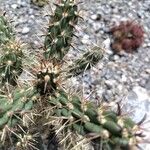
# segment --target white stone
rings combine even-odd
[[[126,82],[127,80],[126,74],[125,76],[123,73],[121,80],[123,81],[121,82]]]
[[[97,15],[96,14],[92,14],[94,15],[91,15],[91,19],[96,20],[97,19]]]
[[[27,34],[30,30],[28,27],[24,27],[22,30],[22,34]]]
[[[104,48],[106,49],[110,49],[110,45],[111,41],[110,38],[107,38],[107,39],[102,42],[104,43],[102,43]]]
[[[142,87],[138,86],[137,86],[133,88],[133,91],[137,94],[139,102],[140,101],[149,100],[150,102],[150,95],[148,95],[148,93],[146,89]]]
[[[17,4],[13,4],[10,6],[14,9],[15,9],[19,6]]]
[[[82,43],[85,44],[89,43],[89,35],[84,35],[82,39]]]

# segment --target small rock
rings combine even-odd
[[[89,34],[88,36],[87,34],[83,36],[82,40],[81,40],[83,44],[85,44],[89,43]]]
[[[105,83],[107,87],[107,89],[109,89],[113,88],[115,84],[115,80],[106,80]]]
[[[22,34],[27,34],[30,30],[30,28],[28,27],[24,27],[22,30]]]
[[[14,9],[15,9],[19,6],[17,4],[13,4],[10,6]]]
[[[122,83],[123,82],[126,82],[127,81],[127,77],[123,74],[121,78]]]
[[[147,69],[144,71],[148,74],[150,74],[150,69]]]
[[[93,24],[93,28],[96,34],[97,33],[98,33],[101,27],[101,24],[97,23],[95,23]]]
[[[141,87],[145,87],[147,81],[143,79],[142,78],[139,82],[139,84]]]
[[[98,19],[97,18],[97,16],[98,15],[95,14],[91,15],[91,19],[94,20]]]
[[[99,21],[101,18],[101,14],[93,14],[92,16],[91,14],[91,19],[94,20],[95,20]]]
[[[128,100],[132,101],[138,99],[138,97],[136,93],[132,91],[130,93],[129,91],[128,98],[127,96]]]
[[[114,96],[113,95],[112,91],[110,90],[105,91],[102,95],[103,99],[108,102],[111,102],[112,101]]]
[[[110,38],[107,38],[107,39],[102,42],[104,43],[102,43],[104,48],[108,50],[105,52],[112,54],[112,51],[110,51],[110,45],[111,41]]]
[[[114,55],[114,59],[115,61],[120,59],[121,58],[117,55]]]
[[[139,102],[140,101],[143,101],[149,99],[150,101],[150,98],[146,89],[140,86],[136,86],[134,87],[133,88],[134,93],[135,92],[138,97]]]

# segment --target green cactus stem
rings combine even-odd
[[[16,42],[14,34],[12,30],[12,29],[6,19],[5,16],[0,16],[0,81],[3,86],[6,82],[7,82],[14,86],[17,84],[17,80],[18,76],[22,73],[22,58],[23,56],[21,44],[17,41]]]
[[[74,1],[75,0],[62,0],[59,4],[55,4],[56,8],[56,9],[53,16],[51,16],[51,22],[48,28],[48,32],[46,36],[44,46],[45,44],[45,50],[44,55],[46,59],[53,58],[57,58],[58,60],[62,60],[66,53],[69,51],[71,44],[72,37],[75,35],[73,33],[74,27],[77,23],[78,17],[79,17],[77,13],[77,6]]]
[[[89,51],[84,54],[83,55],[82,57],[76,60],[75,61],[72,66],[71,64],[68,68],[67,76],[68,78],[79,75],[83,73],[87,70],[91,68],[91,67],[96,65],[103,57],[103,50],[99,47],[95,46],[97,47],[95,47],[90,51]]]
[[[26,88],[20,89],[18,88],[14,90],[12,94],[4,95],[4,97],[0,99],[0,129],[3,129],[6,125],[10,127],[12,127],[21,121],[22,114],[23,116],[25,112],[31,110],[33,106],[34,100],[36,96],[36,89],[33,87],[29,87],[31,88]]]
[[[14,38],[14,34],[12,29],[9,24],[4,15],[0,15],[0,46],[3,45],[4,45],[12,39]]]
[[[1,75],[0,79],[2,84],[5,84],[7,82],[14,86],[17,84],[17,80],[19,76],[22,72],[23,70],[22,63],[22,59],[24,55],[23,56],[21,45],[20,43],[13,41],[9,41],[9,42],[5,44],[7,45],[1,46],[0,51],[1,49],[0,56],[0,77]]]
[[[93,140],[95,135],[97,138],[99,135],[99,140],[103,142],[105,146],[105,148],[108,147],[112,150],[115,148],[118,148],[118,150],[123,150],[123,148],[129,149],[130,147],[135,146],[138,144],[137,138],[141,138],[135,133],[140,130],[139,129],[138,125],[130,118],[126,116],[121,116],[119,115],[115,112],[111,110],[107,111],[108,107],[104,106],[97,108],[95,106],[92,102],[85,102],[83,103],[79,97],[75,96],[71,96],[66,93],[63,91],[57,91],[57,95],[56,93],[55,96],[50,96],[49,98],[49,102],[51,106],[56,106],[52,108],[54,108],[54,112],[57,117],[61,118],[65,117],[64,121],[65,121],[67,117],[69,122],[68,124],[65,128],[69,129],[82,135],[82,136],[86,136],[90,135],[90,138],[93,134]],[[107,150],[109,149],[104,149]]]

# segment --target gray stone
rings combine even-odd
[[[146,83],[145,87],[150,93],[150,77],[149,79]]]

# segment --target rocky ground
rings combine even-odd
[[[105,52],[103,60],[97,64],[97,66],[90,71],[85,73],[83,77],[84,78],[80,77],[70,80],[74,86],[81,85],[81,80],[84,90],[84,95],[85,97],[90,95],[91,99],[95,98],[104,100],[109,101],[117,100],[118,101],[122,100],[124,107],[123,108],[127,111],[132,111],[132,115],[135,120],[140,121],[146,112],[150,117],[150,1],[148,0],[82,0],[83,2],[80,6],[81,11],[84,21],[80,21],[76,34],[80,37],[74,40],[76,44],[75,45],[81,52],[85,51],[95,44],[101,47],[105,48]],[[22,39],[22,41],[28,43],[30,48],[41,48],[43,39],[41,36],[46,33],[45,27],[48,22],[48,17],[45,16],[45,14],[50,14],[50,5],[43,8],[38,8],[37,6],[31,5],[29,0],[0,0],[0,10],[5,11],[8,17],[15,21],[13,23],[16,28],[17,36]],[[134,20],[142,25],[144,29],[145,35],[145,39],[143,45],[139,48],[137,53],[131,54],[125,54],[121,57],[117,55],[113,55],[110,45],[111,38],[109,34],[107,33],[113,25],[125,20],[130,20],[130,19]],[[74,58],[79,55],[78,51],[73,51],[68,55],[70,58]],[[150,145],[144,144],[144,150],[150,150]]]

